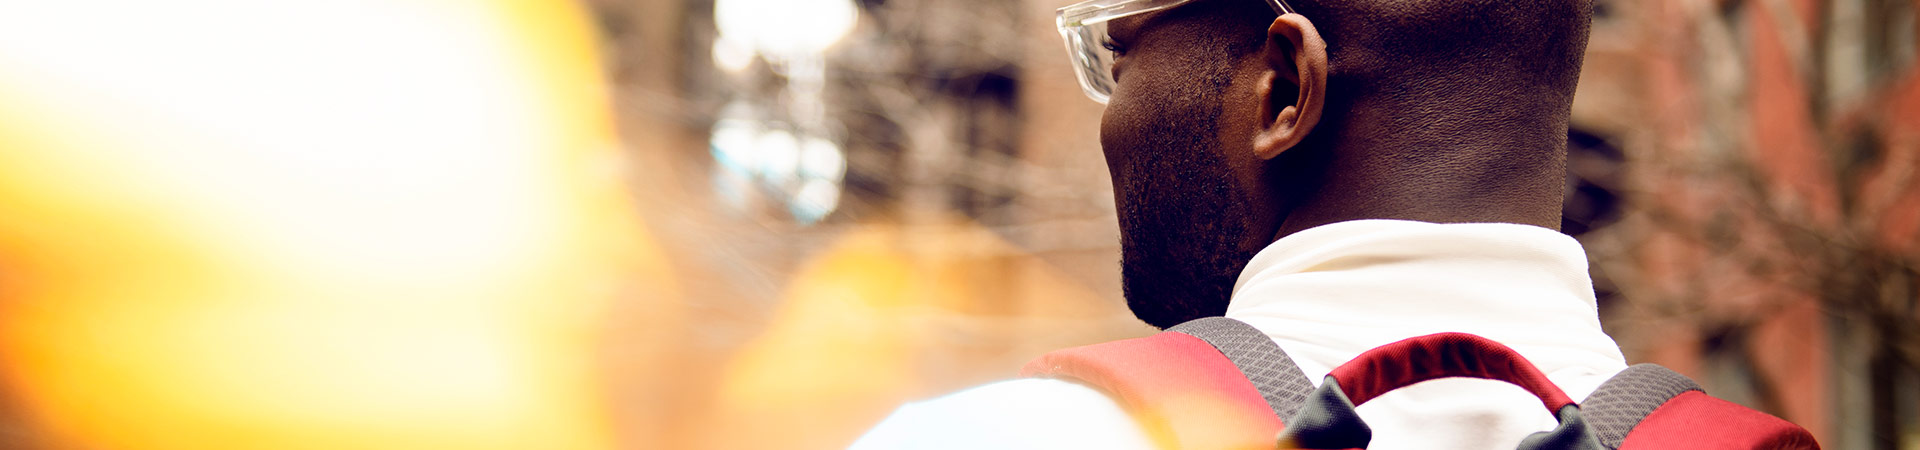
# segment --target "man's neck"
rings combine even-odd
[[[1494,100],[1482,94],[1477,99],[1408,101],[1359,100],[1344,116],[1348,120],[1333,133],[1324,176],[1311,195],[1291,211],[1275,238],[1324,224],[1361,219],[1393,219],[1440,223],[1515,223],[1558,229],[1565,184],[1566,105],[1550,101]]]

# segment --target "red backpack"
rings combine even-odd
[[[1052,352],[1033,361],[1022,370],[1023,376],[1072,379],[1104,390],[1129,410],[1160,447],[1192,449],[1359,449],[1367,446],[1372,433],[1353,408],[1392,390],[1428,380],[1451,377],[1471,377],[1509,382],[1532,392],[1560,423],[1555,430],[1535,433],[1522,441],[1519,449],[1819,449],[1809,432],[1782,419],[1704,394],[1693,380],[1655,364],[1633,365],[1602,384],[1584,401],[1577,404],[1516,351],[1494,341],[1466,333],[1444,333],[1412,338],[1373,349],[1334,369],[1317,389],[1270,337],[1247,324],[1220,316],[1191,321],[1150,337],[1104,343]]]

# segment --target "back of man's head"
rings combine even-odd
[[[1395,219],[1447,223],[1492,221],[1557,227],[1564,179],[1565,134],[1589,27],[1592,0],[1286,0],[1300,14],[1277,17],[1263,0],[1196,0],[1187,5],[1114,22],[1109,28],[1116,84],[1102,122],[1102,145],[1113,180],[1122,233],[1123,288],[1137,317],[1161,327],[1224,312],[1236,280],[1251,257],[1279,237],[1319,225],[1358,219]]]
[[[1539,94],[1555,94],[1563,101],[1571,98],[1589,31],[1591,0],[1294,0],[1290,3],[1317,26],[1327,45],[1331,76],[1339,80],[1357,81],[1367,86],[1422,80],[1451,80],[1446,86],[1531,87]],[[1344,90],[1337,81],[1332,88]]]

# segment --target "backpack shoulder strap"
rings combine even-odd
[[[1590,426],[1605,447],[1616,449],[1722,448],[1731,449],[1819,449],[1818,445],[1806,430],[1782,419],[1723,400],[1706,395],[1694,381],[1678,373],[1654,364],[1640,364],[1628,368],[1604,383],[1579,406]]]
[[[1293,417],[1316,388],[1287,353],[1265,333],[1243,322],[1223,317],[1210,317],[1187,322],[1168,329],[1197,337],[1206,341],[1227,357],[1256,388],[1275,414],[1283,420]]]
[[[1284,424],[1276,411],[1282,408],[1298,409],[1299,401],[1287,402],[1287,398],[1303,399],[1313,387],[1271,339],[1244,323],[1223,318],[1210,318],[1178,326],[1153,336],[1078,347],[1049,353],[1028,364],[1022,371],[1022,376],[1072,379],[1106,391],[1133,414],[1146,432],[1163,448],[1271,448]],[[1291,391],[1296,384],[1307,388],[1298,392]]]

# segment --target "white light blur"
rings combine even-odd
[[[837,183],[843,179],[846,168],[846,163],[841,148],[827,140],[815,137],[808,137],[801,143],[799,159],[799,173],[803,178],[828,180]]]
[[[754,196],[753,178],[759,164],[757,140],[761,128],[754,122],[736,118],[725,118],[718,121],[710,133],[709,149],[718,165],[712,180],[715,189],[722,202],[738,210],[748,209]],[[736,111],[743,105],[730,105],[727,109]]]
[[[739,210],[749,210],[762,192],[785,205],[793,218],[804,224],[814,223],[834,211],[839,204],[840,186],[847,168],[843,149],[827,138],[770,127],[764,123],[746,119],[747,104],[737,103],[726,108],[710,133],[709,148],[717,164],[713,184],[722,201]]]
[[[711,55],[717,67],[730,72],[739,72],[748,68],[753,62],[755,51],[749,44],[722,36],[716,39],[712,47]]]
[[[759,148],[756,141],[761,132],[759,127],[753,122],[739,119],[722,119],[715,124],[710,136],[710,149],[715,159],[724,169],[747,174],[758,173],[760,164]]]
[[[725,107],[711,134],[710,146],[722,172],[715,188],[737,206],[747,207],[740,183],[742,179],[784,202],[794,219],[804,224],[816,223],[837,208],[846,165],[842,148],[823,137],[825,109],[822,97],[825,85],[825,51],[851,31],[858,19],[857,7],[849,0],[716,0],[714,12],[719,34],[710,52],[716,66],[736,74],[751,66],[756,55],[767,57],[775,70],[787,77],[788,114],[784,123],[767,122],[753,114],[753,103],[739,100]]]
[[[797,179],[800,147],[798,139],[791,133],[783,130],[769,130],[760,135],[756,143],[757,150],[755,152],[759,158],[758,173],[774,187],[785,187]]]
[[[821,53],[851,31],[857,20],[857,8],[848,0],[718,0],[715,4],[715,18],[723,39],[746,43],[755,50],[770,56],[781,57],[793,57]]]
[[[796,219],[802,223],[809,224],[816,222],[837,209],[840,195],[840,188],[839,183],[820,179],[807,180],[794,195],[794,199],[789,204],[790,211]]]

